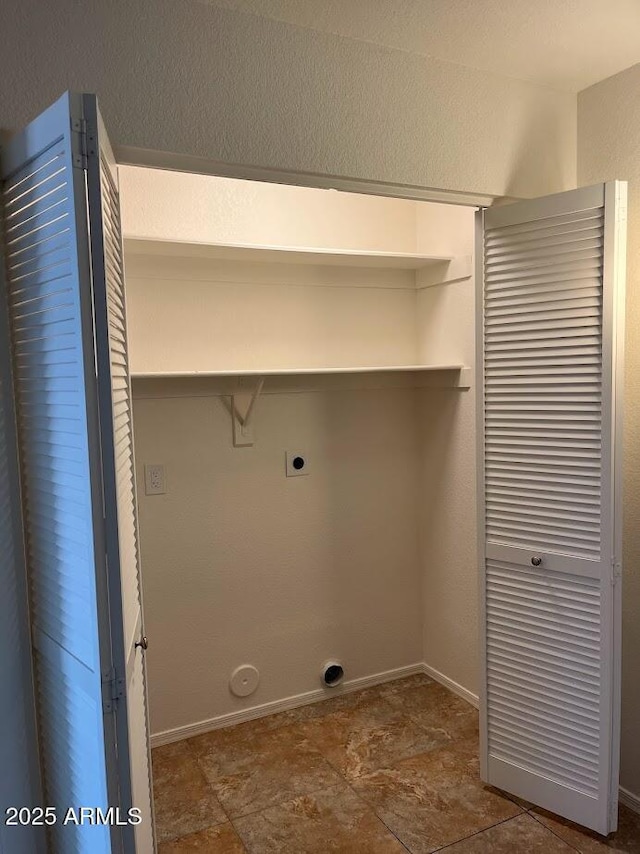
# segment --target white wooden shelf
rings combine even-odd
[[[269,393],[279,393],[306,390],[327,389],[336,386],[340,389],[375,388],[385,377],[383,388],[395,383],[394,376],[404,386],[407,377],[414,378],[409,387],[428,387],[458,389],[469,389],[471,384],[471,368],[460,365],[412,365],[299,368],[201,371],[132,372],[131,376],[142,396],[154,396],[154,385],[157,393],[156,381],[165,381],[160,387],[166,389],[168,383],[173,387],[172,396],[177,395],[176,386],[181,386],[185,394],[192,394],[194,382],[198,388],[198,395],[211,395],[213,387],[217,395],[225,395],[230,399],[229,410],[232,422],[233,444],[237,447],[252,445],[254,441],[254,414],[255,404],[262,393],[267,379],[271,378],[276,387]],[[355,384],[348,379],[355,376],[361,377]],[[213,386],[206,380],[219,380]]]
[[[442,371],[459,373],[468,370],[465,366],[448,364],[422,365],[412,365],[374,366],[300,368],[227,370],[203,371],[179,371],[131,372],[132,379],[144,379],[210,377],[242,377],[297,376],[343,374],[388,373],[412,373]]]
[[[294,368],[197,371],[133,371],[131,375],[132,381],[159,381],[204,380],[219,380],[226,383],[228,388],[236,388],[227,384],[236,380],[242,382],[246,379],[252,379],[261,384],[265,379],[279,380],[286,384],[286,388],[299,388],[301,382],[306,378],[316,384],[328,382],[332,376],[336,382],[342,378],[342,386],[352,377],[360,376],[367,387],[375,387],[370,384],[376,377],[388,379],[385,384],[392,382],[392,376],[423,378],[418,385],[467,389],[471,388],[472,368],[457,364],[446,364],[414,365]]]
[[[241,244],[236,245],[208,243],[192,243],[132,238],[127,238],[124,243],[127,253],[134,255],[199,258],[225,260],[358,267],[418,270],[435,265],[448,263],[453,259],[449,256],[429,256],[421,254],[359,250],[289,247],[281,247]]]

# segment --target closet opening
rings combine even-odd
[[[477,674],[475,492],[473,208],[128,167],[119,168],[127,282],[127,316],[133,396],[140,543],[158,837],[161,841],[203,831],[211,825],[276,808],[307,792],[348,786],[354,760],[369,774],[458,738],[477,738]],[[198,778],[198,797],[175,806],[177,780]],[[256,750],[264,753],[246,781]]]
[[[5,422],[20,463],[20,517],[30,598],[41,766],[48,803],[138,804],[144,821],[121,830],[124,848],[155,849],[149,767],[151,731],[159,853],[187,851],[437,850],[502,823],[534,834],[533,804],[605,835],[616,830],[619,793],[623,340],[627,186],[619,180],[476,211],[438,203],[118,167],[93,95],[67,92],[2,149],[7,348],[2,370],[16,405]],[[117,839],[102,825],[96,838],[105,850]]]

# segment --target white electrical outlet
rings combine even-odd
[[[298,451],[293,452],[287,451],[286,454],[286,476],[291,477],[304,476],[309,475],[309,459],[306,453]]]
[[[166,485],[164,465],[160,464],[145,464],[144,468],[145,476],[145,494],[149,495],[162,494],[166,494]]]

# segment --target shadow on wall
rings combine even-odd
[[[524,109],[521,103],[515,103],[508,119],[513,126],[509,135],[512,140],[512,153],[508,160],[509,168],[506,178],[506,186],[503,202],[515,201],[519,198],[517,189],[522,183],[522,174],[538,174],[544,177],[544,190],[532,193],[531,197],[549,193],[548,187],[555,187],[554,192],[573,189],[577,186],[577,178],[575,160],[571,165],[571,171],[568,163],[559,156],[553,156],[553,152],[561,152],[563,143],[563,132],[562,123],[566,124],[566,104],[564,108],[565,115],[561,117],[555,104],[543,103],[541,99],[538,111],[533,115],[529,109]]]
[[[420,493],[419,445],[415,393],[409,390],[381,391],[359,392],[357,408],[349,401],[354,392],[322,395],[323,433],[326,442],[327,478],[326,526],[332,553],[327,565],[332,608],[340,614],[340,633],[344,639],[344,655],[355,657],[358,671],[350,676],[362,676],[413,663],[421,659],[419,637],[422,620],[418,498]],[[367,586],[367,604],[363,607],[362,584]],[[357,577],[350,583],[353,567],[359,568]]]
[[[421,479],[422,489],[419,504],[421,513],[419,522],[423,583],[423,629],[424,659],[426,664],[443,673],[473,694],[477,694],[479,681],[478,660],[477,600],[478,580],[476,522],[475,393],[472,389],[462,393],[449,390],[431,390],[423,392],[420,399]],[[432,602],[438,602],[437,610],[432,607]]]

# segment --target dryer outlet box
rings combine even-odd
[[[308,476],[310,472],[309,467],[309,459],[307,453],[300,451],[286,451],[286,477]]]

